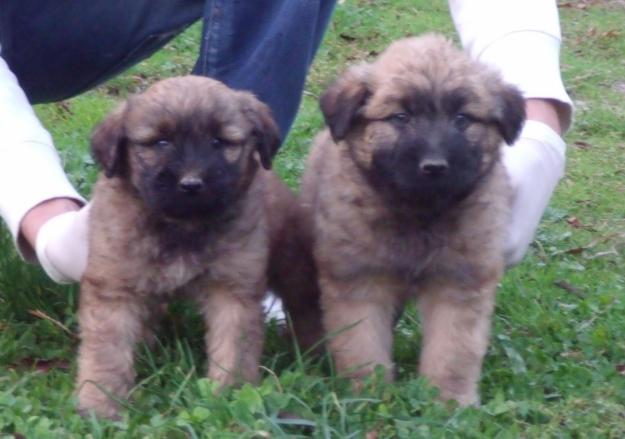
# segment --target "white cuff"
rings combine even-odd
[[[561,136],[548,125],[542,122],[534,120],[527,120],[524,125],[518,139],[530,139],[541,143],[551,151],[549,155],[553,157],[556,166],[552,169],[558,169],[559,173],[558,174],[560,178],[563,175],[566,150],[566,144]]]
[[[66,212],[53,217],[43,224],[38,233],[36,240],[36,249],[37,257],[43,269],[53,280],[59,283],[77,282],[81,279],[86,267],[88,256],[88,236],[90,203],[81,209],[82,210]]]
[[[20,223],[29,210],[45,201],[56,198],[70,198],[85,203],[84,199],[74,188],[63,171],[58,154],[51,145],[34,142],[23,142],[23,143],[0,148],[0,214],[6,222],[18,249],[23,257],[32,262],[36,261],[35,251],[20,237],[19,231]]]
[[[506,265],[510,266],[520,262],[532,240],[544,211],[560,178],[564,175],[565,165],[565,152],[566,146],[563,140],[552,128],[545,124],[537,121],[528,120],[525,125],[519,138],[512,147],[502,146],[503,162],[510,179],[512,191],[511,220],[508,226],[508,235],[505,246]]]
[[[39,263],[48,276],[57,283],[71,283],[74,279],[70,276],[66,275],[60,271],[47,255],[47,248],[50,242],[56,238],[57,230],[59,228],[56,224],[60,222],[60,228],[68,227],[63,223],[67,217],[63,214],[52,217],[52,218],[42,225],[37,235],[35,249],[36,257]],[[76,278],[79,280],[80,276]]]

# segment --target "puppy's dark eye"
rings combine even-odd
[[[171,143],[171,141],[167,139],[159,139],[154,142],[151,144],[155,147],[161,148],[169,146]]]
[[[462,131],[466,130],[471,123],[473,122],[473,118],[470,116],[464,113],[459,113],[454,116],[453,121],[454,126],[459,130]]]
[[[239,147],[241,144],[238,142],[217,137],[216,137],[211,140],[211,145],[216,149],[231,149]]]
[[[224,148],[228,146],[229,146],[229,142],[221,138],[216,137],[211,140],[211,145],[216,148]]]
[[[387,119],[390,121],[395,122],[401,124],[405,124],[409,122],[410,120],[410,115],[407,113],[402,112],[398,113],[395,113],[388,117]]]

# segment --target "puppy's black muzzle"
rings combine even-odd
[[[204,167],[198,171],[199,163],[195,163],[191,166],[174,163],[159,171],[154,175],[144,175],[142,195],[147,205],[154,211],[167,217],[195,219],[214,216],[225,209],[236,199],[239,187],[239,168],[219,160],[208,160]]]
[[[396,202],[422,208],[440,209],[466,196],[471,190],[479,177],[482,154],[480,148],[471,147],[462,135],[441,133],[433,140],[422,138],[404,138],[392,148],[382,148],[374,155],[370,172],[374,187]]]

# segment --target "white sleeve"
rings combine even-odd
[[[6,223],[16,243],[18,249],[25,258],[32,261],[36,260],[33,249],[19,237],[19,226],[26,213],[41,202],[51,199],[63,197],[83,201],[83,199],[72,186],[63,170],[60,158],[54,147],[50,134],[43,128],[15,77],[4,60],[0,56],[0,215]]]
[[[556,0],[449,0],[449,5],[454,22],[464,48],[475,58],[498,68],[506,81],[516,85],[523,93],[525,98],[543,98],[557,101],[560,120],[563,130],[569,129],[571,121],[572,102],[564,87],[561,77],[559,57],[560,53],[561,33]]]

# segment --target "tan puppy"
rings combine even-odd
[[[303,180],[301,198],[309,230],[314,231],[314,255],[318,269],[325,328],[332,338],[329,345],[339,372],[355,378],[369,374],[377,364],[385,366],[391,379],[393,365],[391,357],[393,324],[407,299],[418,298],[423,326],[423,342],[419,371],[441,390],[441,397],[467,405],[479,401],[477,386],[482,360],[488,346],[490,321],[497,286],[504,266],[502,243],[508,215],[509,188],[507,176],[498,158],[501,142],[513,143],[524,121],[524,101],[516,89],[503,83],[496,73],[469,58],[441,36],[429,35],[395,42],[375,62],[350,68],[323,96],[320,104],[329,128],[316,139]]]
[[[125,398],[134,381],[133,347],[150,330],[146,326],[155,304],[174,294],[189,294],[196,298],[207,327],[206,348],[209,359],[208,376],[224,385],[257,379],[263,336],[262,298],[266,290],[266,275],[269,252],[269,227],[280,230],[280,211],[266,212],[275,204],[289,205],[293,195],[267,170],[279,143],[279,133],[268,108],[249,93],[233,91],[221,83],[207,78],[189,76],[160,81],[142,94],[132,97],[105,120],[95,131],[92,138],[93,155],[104,170],[95,187],[91,209],[88,266],[81,283],[79,320],[82,340],[79,351],[77,389],[80,410],[115,417],[119,408],[114,398]]]

